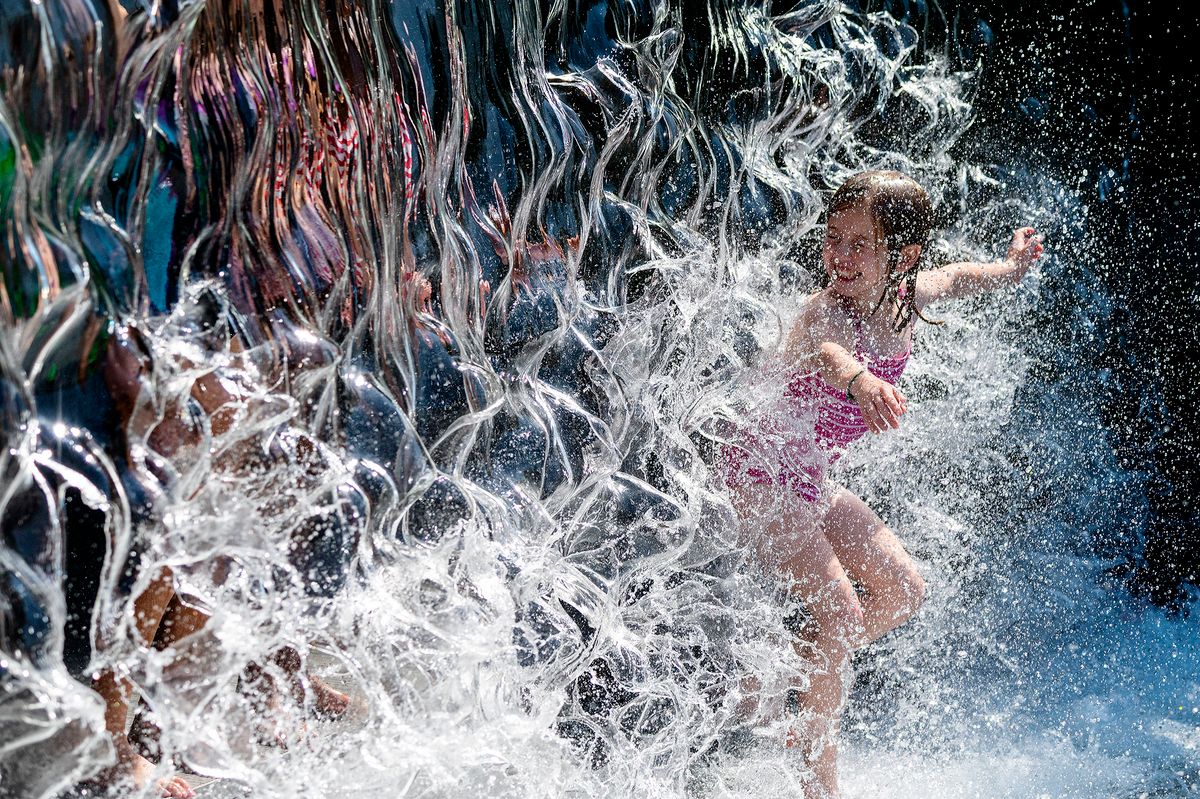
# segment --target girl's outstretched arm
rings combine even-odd
[[[991,263],[955,263],[920,274],[917,279],[916,300],[918,307],[922,309],[928,304],[937,300],[967,297],[1018,283],[1044,251],[1042,239],[1031,226],[1015,229],[1005,260]]]

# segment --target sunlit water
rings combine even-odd
[[[901,532],[931,588],[921,615],[859,656],[841,758],[848,797],[1174,797],[1200,794],[1200,638],[1195,621],[1146,608],[1104,575],[1115,553],[1093,549],[1096,532],[1136,526],[1145,475],[1120,465],[1093,405],[1107,376],[1078,366],[1112,315],[1111,301],[1089,276],[1085,210],[1065,188],[949,155],[970,121],[971,76],[932,54],[915,63],[918,23],[814,1],[786,13],[720,3],[706,15],[663,4],[492,5],[265,3],[153,4],[120,20],[107,5],[76,0],[14,10],[4,79],[5,333],[4,578],[0,790],[19,797],[63,794],[110,758],[98,699],[64,666],[63,544],[88,505],[107,544],[89,673],[111,666],[131,677],[163,726],[163,748],[221,783],[214,796],[800,796],[804,769],[772,730],[749,736],[738,713],[752,675],[768,701],[804,671],[789,645],[776,586],[747,563],[714,462],[713,438],[776,391],[766,357],[815,278],[812,246],[824,196],[848,174],[871,165],[903,168],[927,185],[948,222],[934,258],[994,257],[1012,225],[1028,221],[1046,231],[1054,252],[1020,288],[931,311],[945,326],[922,326],[902,387],[913,402],[903,428],[857,446],[835,472]],[[149,361],[137,407],[154,420],[179,414],[194,380],[214,371],[236,388],[235,425],[222,434],[196,411],[195,442],[161,461],[145,423],[104,414],[102,326],[109,319],[137,322]],[[286,644],[312,654],[312,666],[363,700],[336,726],[286,706],[264,715],[235,686],[244,667]],[[170,564],[183,594],[213,617],[172,659],[136,646],[128,608],[155,564]],[[138,582],[120,578],[130,546],[142,561]],[[288,752],[261,743],[282,729]]]

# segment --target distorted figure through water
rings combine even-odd
[[[124,469],[156,485],[159,498],[151,513],[141,520],[136,546],[151,546],[151,535],[176,536],[160,520],[167,509],[166,494],[178,501],[203,503],[214,485],[225,484],[257,506],[246,521],[269,519],[276,535],[270,539],[285,548],[280,559],[295,576],[275,568],[276,587],[256,590],[331,597],[342,583],[364,510],[358,489],[347,483],[326,483],[333,454],[313,438],[286,425],[286,402],[256,389],[260,376],[235,341],[233,358],[221,366],[193,363],[196,350],[165,364],[152,356],[145,339],[134,327],[124,327],[110,334],[100,366],[124,434]],[[139,574],[138,558],[131,559],[128,567],[136,582],[130,608],[137,646],[157,650],[178,661],[165,668],[194,672],[201,683],[206,680],[204,658],[197,658],[189,638],[205,627],[213,606],[198,598],[237,582],[244,565],[230,553],[206,551],[199,541],[168,540],[169,558],[186,572],[176,576],[170,567],[153,567],[155,574]],[[261,716],[259,737],[269,744],[285,746],[297,731],[277,729],[283,695],[326,715],[343,713],[349,699],[313,675],[304,675],[303,659],[292,646],[282,646],[245,665],[240,688]],[[147,758],[162,759],[155,717],[171,719],[169,707],[156,707],[143,696],[137,718],[128,718],[133,685],[112,668],[103,668],[92,677],[95,688],[106,703],[105,720],[118,763],[96,779],[101,785],[144,784],[156,771]],[[292,461],[301,469],[282,482],[261,468],[265,458],[271,462]],[[177,776],[158,780],[165,796],[186,797],[193,793]],[[190,479],[199,460],[215,462],[202,485]],[[175,396],[154,387],[154,381],[180,383]],[[137,665],[126,662],[120,668],[138,670]]]

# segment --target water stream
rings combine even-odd
[[[5,449],[0,455],[0,796],[67,797],[113,757],[89,675],[111,670],[130,679],[162,730],[162,751],[219,782],[210,796],[800,796],[804,764],[769,740],[746,745],[739,714],[751,681],[783,687],[805,668],[790,647],[777,587],[750,566],[714,463],[723,426],[751,414],[773,387],[763,365],[818,274],[816,248],[825,198],[846,176],[868,167],[900,168],[923,182],[940,210],[934,261],[996,257],[1019,222],[1045,229],[1053,252],[1020,288],[932,310],[946,325],[922,327],[902,385],[913,405],[901,430],[861,443],[836,472],[903,535],[930,585],[920,616],[862,653],[844,732],[847,797],[1183,797],[1200,793],[1200,643],[1195,620],[1148,607],[1105,571],[1135,547],[1149,473],[1118,454],[1099,404],[1112,375],[1080,363],[1121,317],[1093,266],[1088,210],[1074,187],[1010,163],[972,162],[954,148],[971,127],[978,71],[958,40],[929,33],[946,12],[923,3],[868,7],[830,2],[387,2],[379,0],[61,0],[0,8],[0,202],[6,207],[0,360]],[[311,718],[313,697],[264,709],[238,682],[287,647],[360,700],[337,727]],[[211,619],[170,651],[141,646],[131,603],[168,566],[180,597]]]

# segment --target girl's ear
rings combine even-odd
[[[901,248],[899,252],[899,257],[893,269],[893,273],[902,273],[914,267],[917,263],[922,251],[922,246],[918,244],[910,244]]]

